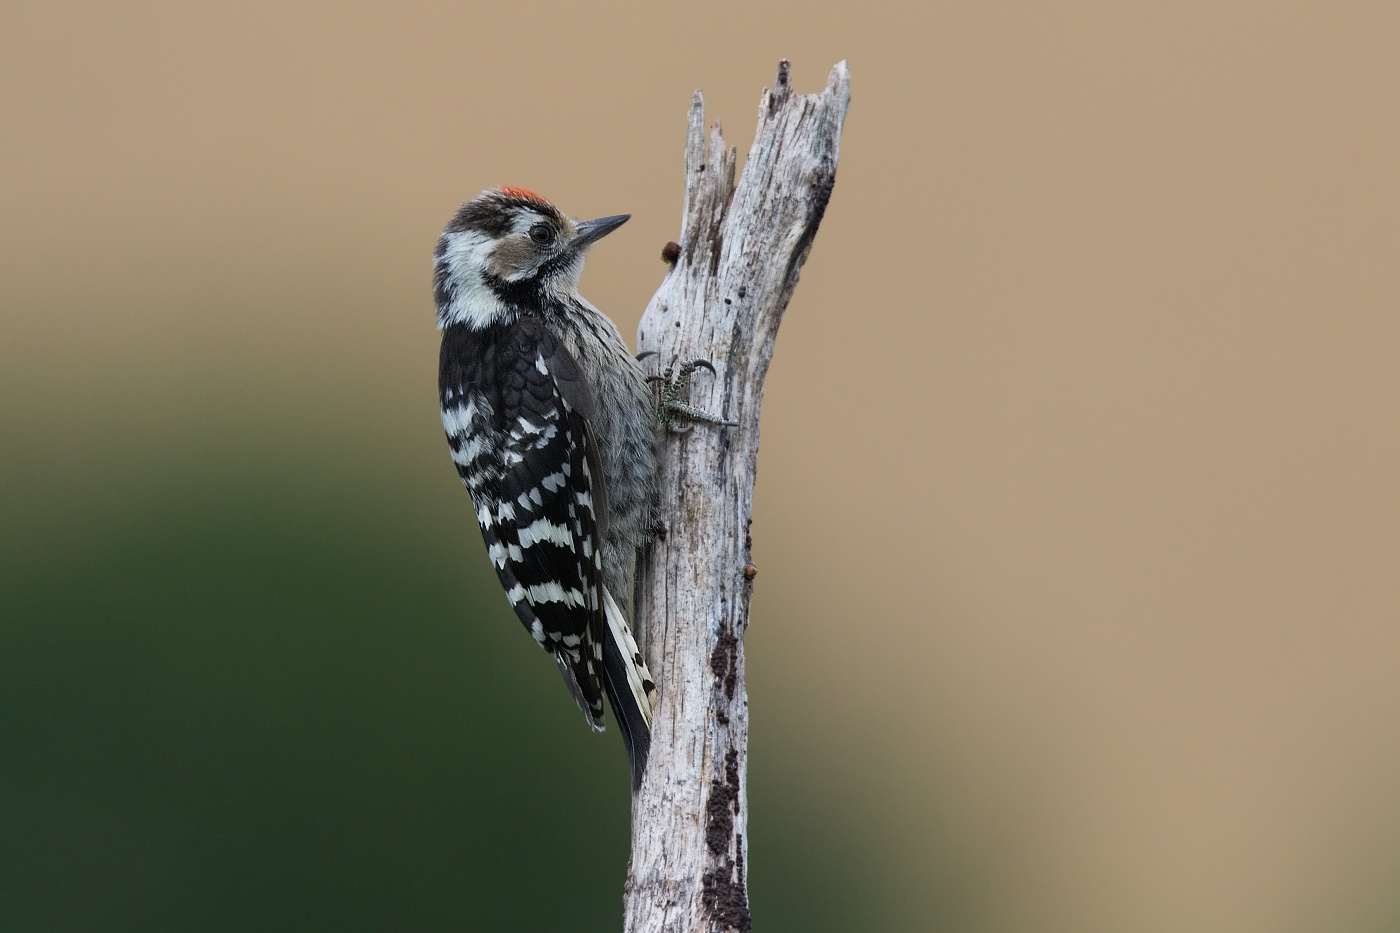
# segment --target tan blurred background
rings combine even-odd
[[[630,335],[663,270],[657,251],[678,227],[685,106],[697,86],[743,159],[760,90],[787,56],[798,91],[816,91],[837,59],[849,60],[854,88],[834,197],[785,324],[769,386],[755,528],[758,594],[748,645],[755,741],[790,749],[794,781],[869,822],[888,889],[888,929],[1163,931],[1391,930],[1400,924],[1400,281],[1400,10],[1393,5],[1172,4],[1157,11],[1102,5],[808,3],[801,6],[249,3],[33,4],[7,10],[0,34],[0,403],[10,460],[29,469],[5,494],[17,515],[159,480],[170,457],[234,459],[227,437],[256,437],[331,474],[359,469],[469,522],[437,426],[429,253],[455,205],[489,184],[526,184],[580,217],[631,211],[633,220],[593,255],[583,288]],[[760,823],[750,843],[756,867],[766,858]]]

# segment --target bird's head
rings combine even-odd
[[[587,249],[596,241],[623,224],[631,215],[616,215],[583,222],[572,221],[550,202],[525,188],[504,187],[487,190],[462,206],[447,224],[435,250],[435,293],[440,327],[455,322],[480,328],[547,305],[550,301],[574,298]]]

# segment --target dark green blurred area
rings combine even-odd
[[[276,468],[250,461],[214,476],[194,464],[134,483],[113,468],[99,485],[32,475],[6,477],[7,495],[0,610],[0,930],[618,930],[628,842],[628,796],[624,754],[614,730],[597,737],[586,729],[548,662],[513,619],[484,561],[465,495],[448,511],[437,496],[404,496],[379,479],[330,483],[289,453]],[[873,929],[880,898],[860,815],[828,797],[831,782],[792,772],[797,759],[756,713],[750,778],[752,909],[763,931]]]

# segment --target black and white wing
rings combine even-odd
[[[489,555],[512,607],[534,639],[554,657],[565,682],[593,729],[603,728],[605,602],[602,584],[599,523],[606,520],[606,504],[589,421],[594,403],[576,362],[554,336],[532,322],[520,322],[489,333],[444,333],[441,381],[444,424],[460,476],[472,495]]]
[[[594,730],[603,728],[603,693],[609,698],[628,751],[634,788],[639,785],[648,754],[654,685],[621,609],[603,584],[601,545],[608,513],[604,476],[591,423],[596,411],[591,391],[576,361],[554,335],[531,321],[521,321],[484,332],[453,326],[444,330],[440,380],[443,421],[457,470],[471,493],[489,556],[513,608],[531,636],[554,657],[567,687]]]

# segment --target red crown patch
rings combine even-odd
[[[521,187],[505,185],[497,189],[504,194],[521,199],[534,201],[547,205],[549,204],[548,200],[542,196],[532,191]]]

